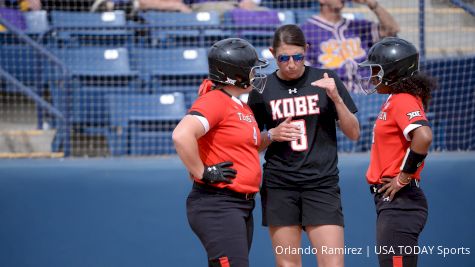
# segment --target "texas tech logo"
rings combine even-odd
[[[409,120],[411,120],[416,117],[422,117],[422,115],[421,115],[419,110],[417,111],[410,112],[405,115],[407,115]]]

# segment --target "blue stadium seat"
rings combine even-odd
[[[56,85],[55,75],[50,73],[52,71],[45,68],[45,76],[50,86],[53,103],[63,110],[67,110],[73,123],[77,124],[82,128],[91,133],[103,133],[108,126],[108,117],[107,113],[108,109],[105,102],[104,95],[112,93],[118,93],[125,94],[139,91],[139,77],[138,72],[131,70],[129,62],[128,50],[124,48],[112,49],[96,48],[88,47],[90,48],[60,49],[52,50],[53,53],[61,59],[70,70],[70,79],[68,85],[71,89],[70,93],[62,91]],[[71,103],[68,109],[66,101],[70,97]]]
[[[92,45],[101,46],[127,46],[132,39],[133,32],[126,28],[126,17],[124,11],[118,11],[98,13],[85,12],[53,11],[50,13],[52,25],[55,29],[54,35],[59,45],[74,46]]]
[[[198,93],[199,85],[194,85],[192,86],[163,86],[154,88],[152,92],[155,93],[173,93],[178,92],[183,94],[185,99],[185,105],[186,109],[189,109],[198,96]]]
[[[41,58],[39,54],[33,49],[31,47],[19,45],[2,45],[0,48],[0,64],[4,70],[8,72],[17,79],[22,82],[26,85],[38,90],[41,85],[40,83],[41,71]],[[7,91],[16,91],[16,88],[5,87]]]
[[[127,154],[138,155],[147,155],[170,154],[175,153],[171,137],[173,129],[186,113],[183,93],[171,93],[169,94],[156,94],[110,95],[106,96],[110,112],[109,111],[112,130],[108,138],[109,147],[112,155],[123,155]]]
[[[49,30],[49,24],[47,16],[47,12],[43,10],[38,10],[40,11],[36,11],[24,12],[23,15],[24,15],[27,27],[26,32],[29,34],[42,34]]]
[[[140,72],[148,85],[153,87],[169,85],[174,86],[191,85],[198,86],[208,73],[208,68],[207,51],[203,48],[182,48],[166,49],[138,48],[132,50],[131,64],[134,69]]]
[[[198,47],[196,46],[207,47],[214,41],[230,34],[218,29],[220,22],[219,14],[216,12],[203,12],[191,13],[171,12],[149,11],[139,14],[146,21],[148,25],[152,26],[151,34],[152,44],[154,46],[169,47]]]
[[[242,9],[235,9],[228,12],[226,22],[235,27],[235,35],[248,40],[255,46],[270,46],[274,34],[275,28],[283,24],[295,24],[295,18],[292,11],[264,10],[254,11]]]
[[[117,77],[129,76],[133,77],[138,75],[138,72],[131,70],[128,49],[124,48],[111,48],[89,47],[82,48],[60,49],[52,49],[51,52],[59,57],[70,69],[73,75],[79,77],[85,77],[89,76],[94,77],[112,78]]]

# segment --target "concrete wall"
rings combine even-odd
[[[93,267],[206,266],[206,254],[188,226],[185,211],[185,200],[191,184],[183,167],[176,157],[137,159],[7,160],[0,161],[0,267]],[[445,153],[429,155],[423,175],[422,185],[429,201],[430,211],[428,223],[422,235],[420,245],[435,246],[432,254],[420,256],[420,266],[475,266],[475,230],[473,226],[475,219],[475,194],[475,153]],[[363,178],[368,162],[368,154],[340,155],[341,184],[346,225],[345,234],[347,248],[362,248],[363,255],[346,255],[346,266],[376,266],[376,256],[374,252],[375,222],[374,203]],[[254,241],[251,254],[251,266],[274,266],[271,244],[266,229],[261,226],[260,199],[256,200]],[[437,245],[443,248],[460,248],[457,255],[438,255]],[[314,255],[304,255],[304,266],[316,266]],[[303,248],[310,244],[305,238]],[[467,249],[470,255],[462,255]]]

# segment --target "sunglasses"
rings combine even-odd
[[[293,58],[294,63],[295,62],[299,62],[303,60],[304,59],[304,55],[301,53],[293,55],[284,55],[286,54],[280,55],[277,58],[277,59],[280,63],[285,62],[287,62],[291,59],[289,58]]]

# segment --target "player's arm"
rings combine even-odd
[[[409,132],[409,136],[411,136],[411,142],[410,147],[407,152],[401,167],[401,171],[397,177],[391,178],[382,178],[382,181],[385,185],[377,192],[384,192],[384,197],[389,197],[390,202],[394,198],[395,194],[402,188],[411,182],[411,177],[417,170],[421,165],[425,158],[428,153],[429,148],[432,142],[432,129],[428,126],[421,126]]]
[[[175,147],[178,155],[189,172],[196,178],[201,179],[204,169],[204,165],[201,161],[198,148],[198,144],[197,140],[205,134],[205,130],[201,122],[197,118],[192,115],[186,115],[179,123],[174,130],[172,136]]]
[[[409,183],[411,179],[411,175],[418,169],[417,165],[421,164],[427,154],[428,154],[429,148],[432,142],[432,129],[428,126],[421,126],[408,133],[412,140],[411,142],[410,149],[407,153],[405,160],[403,163],[402,170],[398,178],[401,185]]]
[[[194,177],[203,181],[203,182],[211,184],[223,182],[228,183],[232,183],[232,179],[236,178],[237,171],[232,168],[233,163],[229,161],[220,162],[213,165],[205,166],[200,158],[198,144],[197,140],[205,134],[206,134],[206,130],[200,118],[200,117],[206,120],[204,117],[192,115],[186,115],[180,122],[174,130],[172,137],[178,154],[187,169]]]
[[[353,2],[364,4],[366,4],[371,11],[375,14],[378,19],[380,25],[379,32],[380,37],[382,38],[390,36],[396,36],[400,29],[399,25],[391,14],[376,0],[353,0]]]

